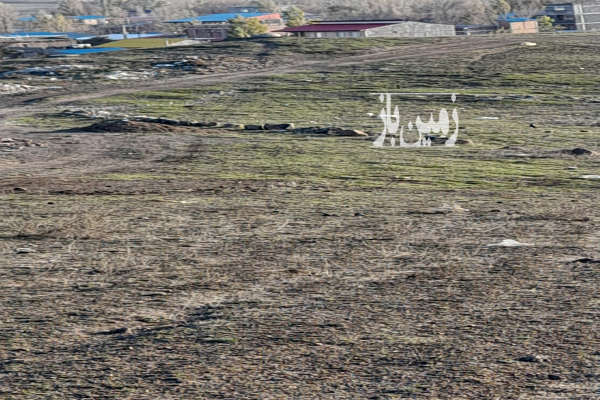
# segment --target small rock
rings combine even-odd
[[[181,121],[173,119],[163,118],[161,117],[156,120],[157,123],[162,124],[168,125],[172,125],[176,126],[181,124]]]
[[[532,355],[527,355],[516,359],[516,361],[523,362],[537,363],[541,362],[541,360],[538,356]]]
[[[326,134],[330,131],[329,130],[328,128],[314,127],[305,127],[303,128],[297,128],[293,130],[294,133],[303,134]]]
[[[488,247],[524,247],[533,246],[533,244],[526,243],[522,243],[515,240],[509,239],[505,239],[499,243],[493,244],[489,244]]]
[[[294,124],[292,123],[287,123],[283,124],[265,124],[264,127],[265,130],[289,130],[294,129]]]
[[[114,330],[100,331],[93,334],[97,335],[111,335],[122,334],[127,333],[128,329],[127,327],[121,327],[123,328],[112,329]]]
[[[245,125],[245,128],[243,129],[252,131],[257,130],[263,130],[266,128],[262,125],[257,125],[252,124],[248,125]]]
[[[596,263],[600,264],[600,259],[595,259],[587,257],[582,257],[584,258],[578,258],[566,260],[568,263],[583,263],[585,264]]]
[[[576,148],[572,150],[571,149],[570,153],[577,156],[584,155],[591,155],[592,153],[592,151],[582,148]]]
[[[329,129],[328,134],[331,135],[335,136],[348,137],[362,137],[369,136],[368,134],[363,131],[354,129],[331,128],[330,128]]]
[[[584,175],[580,177],[581,179],[594,180],[600,180],[600,175]]]
[[[35,251],[34,249],[30,248],[16,248],[15,251],[16,254],[25,254],[34,253]]]
[[[27,192],[27,189],[20,187],[16,187],[12,189],[14,190],[12,191],[19,193]]]
[[[200,127],[213,127],[217,126],[217,123],[215,122],[193,122],[192,121],[191,126]]]
[[[559,375],[549,374],[548,375],[548,379],[551,380],[557,380],[555,381],[561,380],[561,377]]]

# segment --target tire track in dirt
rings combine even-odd
[[[486,38],[475,43],[468,39],[460,39],[460,43],[448,43],[411,45],[375,53],[341,57],[325,61],[320,60],[302,62],[296,65],[286,65],[260,70],[214,74],[202,76],[193,75],[174,78],[170,78],[132,87],[116,88],[110,88],[92,91],[87,87],[76,87],[69,93],[57,95],[47,94],[42,96],[20,99],[18,103],[9,108],[0,111],[0,126],[3,126],[2,120],[11,117],[29,115],[48,107],[116,95],[133,93],[142,91],[169,88],[184,88],[192,86],[213,84],[217,83],[237,81],[249,78],[314,71],[324,71],[333,70],[344,67],[404,59],[415,57],[431,57],[453,53],[476,52],[486,50],[502,50],[510,46],[520,43],[523,39],[514,37],[503,37],[490,39]],[[28,103],[36,103],[33,105],[25,105]]]

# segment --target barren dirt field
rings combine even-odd
[[[498,36],[407,40],[255,40],[173,49],[152,49],[68,59],[0,59],[0,83],[26,88],[0,98],[0,399],[600,399],[600,35],[559,34],[542,36]],[[373,148],[373,141],[381,130],[379,92],[394,92],[403,123],[455,106],[460,114],[459,146],[420,148]],[[89,67],[60,67],[53,75],[14,73],[28,68],[73,64]],[[329,127],[362,130],[371,136],[337,136]],[[294,124],[296,129],[259,129],[265,124]],[[162,118],[156,122],[135,122],[135,116]],[[152,67],[166,62],[191,68]]]

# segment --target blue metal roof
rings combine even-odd
[[[99,35],[79,34],[82,35],[74,38],[80,40],[88,40],[94,38],[104,38],[115,41],[124,39],[124,34],[115,34]],[[128,39],[136,39],[143,38],[158,37],[164,34],[157,32],[152,33],[140,34],[135,34],[131,33],[127,35]]]
[[[90,20],[101,19],[105,19],[107,18],[103,16],[91,15],[85,15],[81,16],[73,16],[67,17],[71,19],[82,20]]]
[[[129,33],[131,34],[127,34],[127,39],[132,39],[147,38],[163,36],[165,34],[156,32],[155,33],[135,34]],[[109,34],[107,35],[102,35],[102,37],[104,37],[110,40],[122,40],[126,37],[122,34]]]
[[[211,14],[194,17],[167,21],[165,22],[172,23],[198,22],[205,23],[213,23],[226,22],[231,19],[241,16],[245,18],[249,18],[272,14],[270,13],[258,12],[242,12],[238,13],[231,13]]]
[[[64,32],[52,32],[36,31],[33,31],[29,32],[16,32],[4,35],[6,36],[13,37],[68,37],[68,34]]]
[[[506,13],[508,14],[501,15],[498,17],[498,21],[513,22],[522,22],[534,20],[535,19],[523,17],[518,17],[513,13]]]
[[[62,49],[52,50],[49,52],[53,55],[80,55],[96,53],[112,52],[115,51],[127,50],[126,48],[116,47],[107,47],[103,48],[98,48],[76,49]]]
[[[21,38],[30,37],[43,38],[60,37],[64,38],[67,37],[73,39],[80,39],[89,36],[85,34],[74,32],[52,32],[38,31],[34,31],[26,32],[21,31],[8,34],[1,34],[6,37]]]

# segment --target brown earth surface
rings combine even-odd
[[[116,398],[121,399],[600,399],[600,304],[598,279],[600,271],[600,193],[598,184],[525,174],[513,177],[515,187],[440,187],[426,180],[436,169],[386,174],[411,153],[375,152],[366,140],[241,133],[211,128],[176,131],[86,132],[27,128],[13,123],[8,117],[49,110],[59,105],[131,90],[112,88],[92,94],[73,87],[73,93],[21,107],[17,100],[4,106],[0,136],[40,143],[0,155],[0,399]],[[508,152],[534,151],[530,148],[470,149],[456,154],[456,164],[472,158],[509,160]],[[423,47],[432,56],[517,43],[516,38],[460,44],[448,49]],[[558,161],[597,168],[597,156],[556,151]],[[522,247],[498,246],[505,239],[518,240]],[[198,84],[193,77],[183,77],[176,85]],[[199,79],[227,80],[244,76],[224,75]],[[410,57],[408,53],[384,55],[390,59]],[[334,164],[336,174],[319,175]],[[158,87],[160,81],[134,89]],[[369,164],[365,176],[356,171]],[[339,63],[369,61],[341,59]],[[489,181],[504,177],[490,173]],[[260,154],[266,164],[255,164]]]

